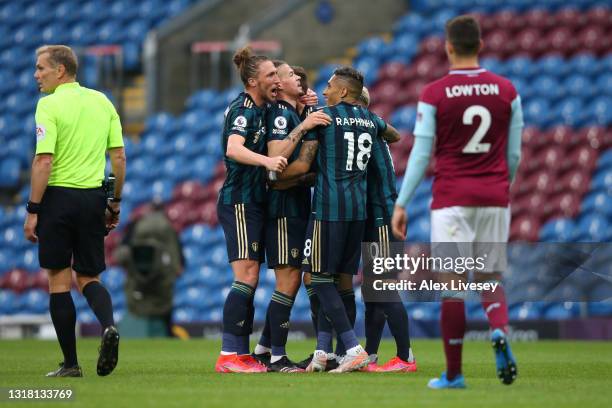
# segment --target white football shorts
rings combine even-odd
[[[504,272],[507,265],[507,244],[509,235],[510,217],[510,210],[506,207],[473,207],[453,206],[431,211],[431,230],[432,256],[445,258],[450,257],[471,259],[470,265],[475,265],[471,270],[475,272]]]

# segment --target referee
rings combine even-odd
[[[76,272],[77,285],[102,326],[103,332],[97,367],[98,376],[109,375],[117,365],[119,336],[114,324],[111,297],[99,281],[99,275],[105,269],[104,254],[104,238],[106,230],[115,228],[119,221],[119,205],[125,174],[126,161],[119,117],[111,102],[100,92],[83,87],[76,82],[77,57],[69,47],[61,45],[49,45],[38,48],[35,75],[40,91],[48,95],[39,100],[36,111],[36,154],[32,162],[31,190],[24,227],[25,237],[32,242],[38,242],[40,266],[48,272],[50,297],[50,313],[64,357],[58,369],[47,374],[48,377],[82,377],[82,371],[77,360],[75,331],[76,311],[70,292],[72,281],[72,269]],[[107,150],[109,153],[112,169],[116,177],[113,199],[107,201],[103,183]]]

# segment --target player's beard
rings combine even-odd
[[[276,100],[278,96],[278,92],[279,88],[275,85],[271,85],[262,89],[260,87],[260,91],[262,95],[264,100],[269,103],[274,103]]]

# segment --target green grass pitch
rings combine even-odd
[[[120,348],[120,362],[114,373],[107,377],[98,377],[95,372],[98,341],[78,340],[79,359],[86,377],[78,379],[43,378],[43,374],[55,368],[60,358],[59,346],[54,341],[0,341],[0,387],[37,388],[67,386],[75,390],[74,402],[53,403],[45,402],[8,404],[0,401],[0,406],[54,406],[103,407],[107,408],[152,406],[169,407],[335,407],[451,407],[609,407],[612,399],[612,342],[545,342],[513,344],[513,350],[518,359],[519,379],[511,386],[502,385],[496,377],[492,350],[488,342],[466,342],[464,349],[464,372],[468,386],[466,390],[433,391],[426,388],[427,379],[440,375],[444,363],[441,342],[434,340],[415,341],[413,346],[419,369],[418,373],[402,374],[353,373],[343,375],[323,374],[217,374],[213,370],[220,342],[203,340],[122,340]],[[314,346],[313,340],[289,343],[290,357],[298,361],[311,352]],[[394,355],[394,346],[389,340],[382,343],[380,355],[383,362]]]

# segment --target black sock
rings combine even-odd
[[[320,304],[319,300],[311,284],[305,285],[309,300],[310,304],[311,313],[311,317],[313,324],[314,329],[316,334],[318,331],[318,318],[319,314]]]
[[[102,327],[102,330],[114,324],[112,300],[110,295],[106,288],[96,281],[92,281],[85,286],[82,291],[83,295],[87,300],[90,307],[96,316]]]
[[[254,300],[254,296],[251,296],[248,309],[247,333],[243,341],[242,354],[250,354],[250,336],[253,332],[254,318],[255,313]]]
[[[322,308],[319,308],[318,312],[317,321],[318,326],[317,329],[317,343],[316,350],[322,350],[328,353],[331,353],[333,349],[332,342],[333,328],[332,324],[330,320],[324,313]]]
[[[223,332],[233,335],[238,337],[235,345],[232,347],[226,344],[221,346],[223,351],[236,352],[240,354],[244,354],[248,353],[248,345],[246,351],[244,350],[245,346],[244,337],[248,340],[248,336],[250,332],[251,311],[254,291],[256,289],[242,282],[235,281],[232,285],[231,289],[227,296],[224,306],[223,313]]]
[[[248,334],[243,336],[239,336],[239,348],[237,353],[240,355],[246,355],[250,354],[250,339]]]
[[[254,302],[254,296],[251,296],[248,309],[248,327],[247,325],[248,333],[249,335],[253,333],[253,328],[255,311]]]
[[[270,304],[266,312],[266,317],[264,326],[258,344],[264,347],[271,348],[271,338],[270,317]]]
[[[294,302],[294,298],[277,291],[272,294],[272,298],[269,306],[270,314],[271,340],[273,356],[282,356],[287,354],[285,349],[289,330],[290,313]]]
[[[313,275],[313,285],[319,299],[321,308],[332,323],[333,327],[343,340],[345,347],[350,348],[354,347],[359,344],[357,340],[349,320],[347,316],[345,308],[341,298],[332,280],[330,282],[327,277],[316,277]]]
[[[385,323],[385,316],[382,305],[377,302],[365,302],[365,326],[366,344],[365,349],[369,355],[378,353],[380,343]]]
[[[354,291],[353,289],[347,289],[339,292],[341,298],[345,308],[347,316],[351,325],[351,328],[353,328],[356,320],[356,307]],[[346,354],[346,349],[341,339],[338,333],[337,338],[336,355],[342,355]]]
[[[408,316],[405,307],[401,301],[395,302],[386,302],[382,303],[387,320],[387,323],[396,343],[397,351],[397,356],[406,362],[409,358],[410,352],[410,342]]]
[[[49,306],[51,318],[64,356],[64,367],[72,367],[78,365],[76,347],[76,336],[75,332],[76,318],[76,310],[70,292],[63,292],[59,293],[50,293]]]

